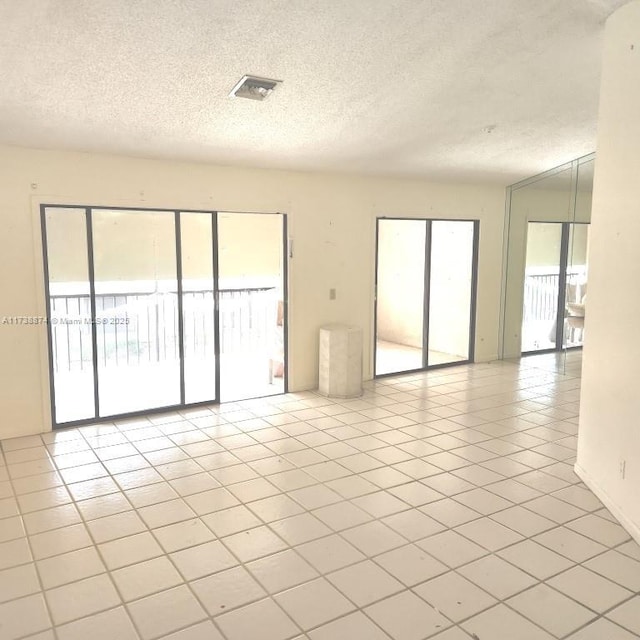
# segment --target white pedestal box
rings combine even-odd
[[[362,330],[358,327],[340,324],[333,324],[320,327],[319,346],[319,393],[329,397],[346,398],[359,397],[362,393]]]

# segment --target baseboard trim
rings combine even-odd
[[[640,545],[640,524],[634,522],[627,518],[615,501],[597,484],[585,470],[576,463],[573,468],[575,472],[585,484],[596,496],[618,521],[623,528],[627,531],[636,542]]]

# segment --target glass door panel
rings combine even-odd
[[[44,213],[45,235],[44,239],[47,259],[50,346],[54,416],[54,423],[95,418],[94,379],[90,293],[88,261],[86,211],[82,208],[55,208],[46,208]]]
[[[379,219],[377,241],[376,308],[376,346],[375,375],[380,375],[424,368],[423,346],[424,338],[425,263],[427,233],[427,221],[420,220]]]
[[[218,235],[220,354],[220,400],[227,401],[283,393],[285,389],[285,359],[284,254],[284,216],[279,214],[218,213],[217,226]]]
[[[529,222],[527,228],[526,252],[522,330],[522,352],[532,352],[556,348],[559,291],[561,271],[562,223],[544,222]]]
[[[95,209],[92,213],[100,417],[174,405],[181,403],[178,325],[178,308],[176,258],[175,213],[170,212]]]
[[[427,362],[429,366],[470,360],[470,352],[474,246],[474,221],[443,221],[433,220],[431,224],[431,247],[429,271],[428,357]]]
[[[565,304],[565,326],[563,347],[570,347],[582,346],[584,334],[584,325],[588,269],[587,257],[588,253],[589,231],[590,225],[586,223],[577,223],[569,225],[569,234],[568,257]]]
[[[180,216],[180,225],[182,272],[184,352],[185,400],[186,404],[216,400],[216,344],[214,282],[212,214],[183,212]]]

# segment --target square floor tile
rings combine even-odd
[[[342,499],[340,495],[323,485],[313,485],[297,489],[289,492],[289,496],[297,502],[303,507],[309,510],[318,508],[341,501]]]
[[[449,629],[432,637],[430,640],[469,640],[468,634],[463,631],[458,627],[453,627]]]
[[[336,570],[348,565],[364,560],[365,555],[344,539],[338,535],[332,535],[303,544],[296,548],[299,553],[312,565],[320,572],[325,573]]]
[[[395,640],[423,640],[452,625],[450,621],[440,614],[431,606],[410,591],[405,592],[391,597],[365,608],[365,613],[370,617]]]
[[[502,497],[516,504],[520,504],[524,502],[540,496],[541,492],[525,484],[524,476],[520,476],[518,480],[522,479],[522,482],[512,479],[504,480],[485,486],[485,489]]]
[[[420,507],[420,511],[449,527],[454,527],[476,519],[481,517],[481,514],[476,511],[449,498],[433,502]]]
[[[201,517],[202,521],[219,537],[222,537],[262,525],[262,521],[247,508],[243,505],[220,510]]]
[[[633,591],[640,591],[640,563],[616,551],[611,550],[584,563],[585,567]]]
[[[27,563],[31,561],[32,557],[28,542],[26,538],[19,538],[14,540],[8,541],[0,544],[0,570]]]
[[[121,600],[108,576],[103,574],[49,590],[45,592],[46,597],[54,623],[58,625],[120,605]]]
[[[114,571],[111,575],[122,598],[126,602],[144,597],[170,588],[182,583],[182,578],[171,562],[164,556],[136,564]]]
[[[148,532],[145,532],[129,536],[98,545],[99,550],[107,567],[111,570],[160,556],[164,553],[153,536]]]
[[[4,602],[32,594],[40,591],[39,583],[35,565],[30,563],[0,571],[0,602]]]
[[[214,539],[215,537],[209,528],[199,519],[191,519],[165,526],[158,529],[154,529],[153,533],[167,553],[197,545]]]
[[[87,522],[87,526],[93,538],[97,544],[120,538],[145,531],[148,528],[135,511],[127,511]]]
[[[591,514],[566,524],[567,528],[571,529],[601,544],[611,547],[616,546],[630,539],[630,535],[624,530],[620,524],[611,522],[596,515]]]
[[[363,607],[376,601],[380,600],[405,589],[404,585],[394,578],[372,561],[366,561],[361,563],[347,567],[327,575],[327,579],[354,603],[359,607]]]
[[[381,491],[376,493],[361,496],[352,500],[353,504],[359,507],[371,515],[377,518],[381,518],[411,508],[405,502],[385,491]]]
[[[275,598],[280,605],[288,614],[303,630],[307,630],[337,618],[353,610],[356,608],[323,577],[278,594]]]
[[[93,544],[88,532],[83,524],[80,524],[35,535],[30,537],[31,546],[34,558],[38,560],[55,555],[90,546]]]
[[[239,500],[225,488],[218,488],[185,497],[185,501],[196,514],[202,516],[240,504]]]
[[[267,480],[263,478],[257,478],[233,484],[227,486],[227,489],[238,499],[244,503],[265,498],[279,493],[280,489],[273,485]]]
[[[9,517],[2,520],[2,529],[0,529],[0,543],[20,538],[24,536],[25,534],[22,518],[18,516]]]
[[[314,510],[313,515],[315,516],[335,531],[340,531],[372,520],[372,516],[365,511],[348,501],[343,501]]]
[[[524,506],[528,509],[538,514],[559,524],[566,523],[579,517],[585,515],[584,511],[552,496],[545,495],[528,502]]]
[[[184,629],[162,637],[162,640],[226,640],[214,625],[212,621],[208,620],[196,624]]]
[[[243,567],[236,567],[204,578],[191,583],[192,588],[211,616],[216,616],[238,607],[263,598],[267,593]]]
[[[497,522],[489,518],[483,518],[461,525],[454,530],[492,552],[520,541],[524,538],[517,533]]]
[[[417,507],[442,499],[443,494],[420,481],[415,481],[398,486],[390,488],[389,493],[397,497],[413,507]]]
[[[264,588],[271,594],[276,593],[314,579],[320,574],[298,554],[289,548],[288,550],[274,554],[247,564],[246,567]]]
[[[126,610],[122,606],[63,625],[57,628],[58,640],[85,640],[89,637],[93,640],[128,640],[138,640],[139,637]]]
[[[220,541],[215,540],[172,553],[170,557],[186,580],[193,580],[237,565],[238,561],[234,557]]]
[[[557,526],[555,522],[541,516],[520,506],[514,506],[514,507],[495,513],[490,516],[492,520],[496,521],[526,537],[530,537]]]
[[[417,594],[451,620],[458,622],[490,607],[497,603],[496,599],[466,579],[453,572],[449,572],[422,584],[414,589]]]
[[[185,520],[193,519],[196,515],[188,505],[187,503],[180,499],[177,499],[141,508],[137,511],[148,527],[154,529]]]
[[[377,491],[378,487],[372,483],[358,476],[350,476],[332,480],[326,483],[326,486],[333,490],[345,499],[349,499]]]
[[[314,516],[310,514],[306,513],[291,517],[271,523],[271,528],[283,539],[291,546],[304,543],[327,535],[332,533],[331,529]]]
[[[570,636],[567,640],[637,640],[638,635],[633,634],[628,631],[604,618],[600,618],[589,624],[585,627]]]
[[[536,584],[536,579],[502,559],[494,555],[490,555],[468,564],[458,569],[458,572],[497,598],[502,600]]]
[[[249,508],[260,518],[267,523],[302,513],[303,511],[302,507],[286,495],[282,494],[278,494],[273,496],[254,501],[249,504]]]
[[[571,567],[574,563],[566,558],[530,540],[524,540],[524,541],[498,552],[499,556],[542,581]]]
[[[138,508],[167,501],[178,497],[178,495],[169,484],[165,482],[151,484],[137,488],[128,490],[120,494],[114,494],[91,500],[86,500],[78,505],[86,519],[93,519],[126,510],[126,508],[115,508],[125,506],[121,502],[123,498],[130,509],[129,501],[136,508]],[[115,500],[117,504],[109,508],[107,512],[104,511],[104,498],[114,501]],[[92,509],[87,513],[89,506]],[[83,508],[86,502],[87,507]]]
[[[507,603],[523,615],[551,633],[558,637],[562,637],[577,629],[596,617],[596,614],[546,585],[540,584],[509,599]]]
[[[38,570],[44,588],[49,589],[105,572],[106,569],[95,547],[89,547],[44,559],[37,563]]]
[[[370,557],[383,553],[392,549],[406,544],[407,540],[392,529],[376,519],[375,521],[366,523],[342,532],[341,535],[355,547],[366,555]]]
[[[205,612],[186,586],[180,586],[133,602],[128,605],[129,612],[143,639],[150,640],[203,620],[207,617]]]
[[[458,494],[453,498],[458,502],[484,515],[489,515],[513,506],[513,503],[499,496],[481,488],[476,489]]]
[[[247,562],[284,549],[288,546],[274,533],[266,526],[261,526],[222,538],[222,542],[231,550],[231,552],[243,562]]]
[[[444,530],[446,528],[435,520],[417,509],[413,509],[409,511],[405,511],[386,517],[381,521],[408,540],[415,541],[434,534]]]
[[[448,567],[434,558],[416,545],[412,544],[398,548],[375,557],[375,562],[408,587],[413,586],[447,571]]]
[[[76,503],[78,509],[85,521],[93,520],[131,510],[132,506],[125,494],[118,492],[87,499]]]
[[[583,562],[605,551],[606,547],[565,527],[559,527],[535,536],[534,541],[551,549],[575,562]]]
[[[558,590],[597,612],[602,613],[631,596],[632,592],[581,566],[577,566],[549,580],[548,584]]]
[[[35,594],[27,597],[0,604],[0,618],[2,625],[3,640],[14,640],[45,630],[50,627],[51,623],[45,602],[42,594]]]
[[[355,612],[326,624],[310,632],[307,636],[312,640],[389,640],[389,636],[385,633],[368,618],[360,612]]]
[[[554,637],[519,614],[513,611],[504,605],[500,604],[472,618],[461,625],[469,634],[483,640],[553,640]]]
[[[637,595],[607,614],[608,618],[631,632],[640,636],[640,596]]]
[[[453,531],[449,530],[432,536],[418,542],[417,545],[442,562],[452,568],[460,566],[486,555],[487,551],[478,545]]]
[[[246,640],[250,638],[259,638],[263,640],[286,640],[299,634],[300,630],[284,612],[281,608],[270,599],[265,599],[220,616],[215,621],[229,640]]]

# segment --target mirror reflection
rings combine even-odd
[[[580,350],[585,338],[584,326],[588,280],[588,249],[593,181],[594,154],[591,154],[509,187],[507,191],[508,202],[506,264],[503,294],[502,343],[502,359],[518,360],[523,364],[554,371],[567,371],[567,367],[579,372],[581,360]]]

